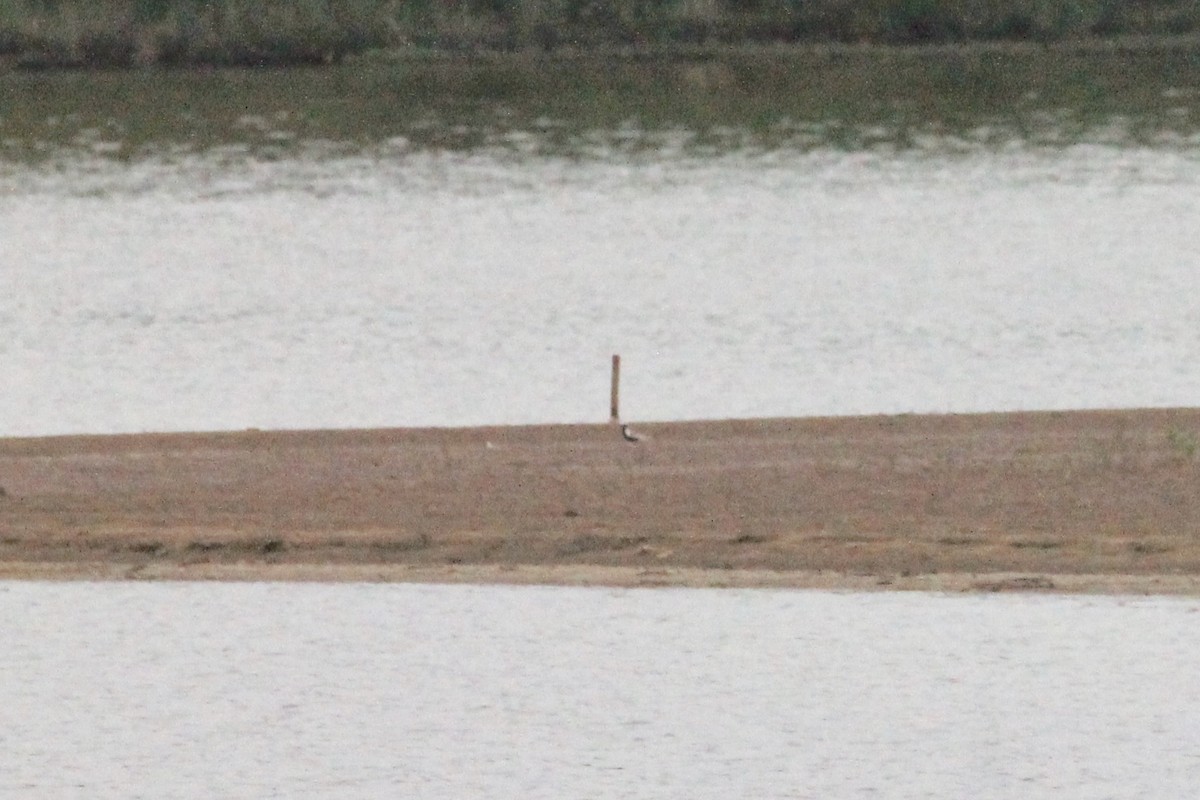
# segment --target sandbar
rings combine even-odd
[[[415,581],[590,586],[1171,594],[1200,596],[1200,420],[1198,409],[1128,409],[642,423],[634,426],[643,440],[628,443],[611,424],[91,435],[0,439],[0,579],[63,580]]]

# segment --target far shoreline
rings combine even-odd
[[[727,61],[752,63],[759,59],[780,59],[804,64],[832,63],[845,58],[890,62],[930,60],[941,65],[962,65],[954,59],[970,56],[1031,57],[1083,55],[1104,56],[1200,51],[1200,33],[1160,32],[1081,36],[1039,40],[1034,38],[970,38],[908,41],[823,39],[690,42],[616,43],[582,46],[566,44],[550,49],[535,48],[386,46],[335,57],[307,52],[293,60],[273,56],[260,58],[250,55],[223,60],[92,62],[68,58],[27,58],[14,53],[0,53],[0,74],[173,73],[320,71],[342,66],[363,67],[374,65],[505,65],[546,66],[591,63],[621,64],[658,63],[698,64]],[[711,90],[715,87],[690,87]]]

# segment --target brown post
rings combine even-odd
[[[610,421],[615,422],[619,421],[619,388],[620,366],[620,356],[615,354],[612,357],[611,387],[610,400]]]

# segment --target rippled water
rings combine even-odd
[[[608,590],[382,585],[0,584],[0,795],[27,798],[444,798],[761,798],[890,797],[1068,798],[1189,796],[1200,779],[1200,685],[1193,676],[1200,651],[1194,600],[688,590]]]
[[[470,153],[402,152],[268,161],[235,153],[123,162],[81,159],[0,170],[0,355],[6,378],[0,397],[0,435],[156,430],[597,421],[607,418],[609,355],[624,355],[623,414],[631,420],[1007,409],[1193,405],[1200,394],[1200,297],[1194,290],[1200,163],[1193,149],[1078,145],[1059,148],[1012,147],[913,152],[831,151],[557,158],[485,150]]]

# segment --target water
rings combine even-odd
[[[6,386],[0,394],[0,435],[157,430],[444,425],[605,420],[609,355],[623,354],[623,415],[634,420],[1057,408],[1194,405],[1200,393],[1200,298],[1194,290],[1195,220],[1200,218],[1200,160],[1193,149],[1079,144],[1054,148],[1015,145],[915,151],[797,151],[549,157],[486,149],[459,154],[404,150],[266,160],[234,151],[120,162],[79,156],[36,167],[8,164],[0,172],[0,346]]]
[[[350,585],[48,584],[0,583],[0,708],[0,795],[27,798],[461,798],[712,798],[937,797],[1022,798],[1186,797],[1200,781],[1200,688],[1193,668],[1200,653],[1195,600],[1157,598],[839,594],[775,591],[638,590]]]

